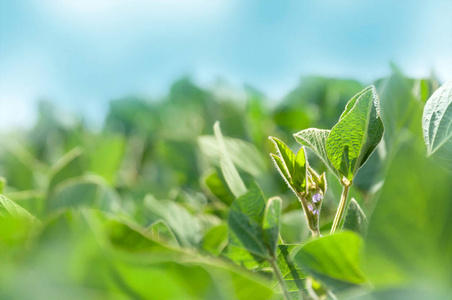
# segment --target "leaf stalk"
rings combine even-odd
[[[347,181],[343,186],[343,190],[341,196],[340,202],[336,213],[330,233],[331,234],[335,233],[338,230],[344,215],[348,197],[350,187],[352,183]]]

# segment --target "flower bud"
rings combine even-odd
[[[316,203],[320,202],[323,198],[323,195],[319,193],[315,193],[312,197],[312,201],[315,203]]]

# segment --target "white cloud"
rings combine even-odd
[[[211,25],[220,21],[231,12],[231,8],[235,7],[234,1],[213,1],[203,0],[191,1],[177,0],[155,1],[144,0],[126,1],[116,1],[112,0],[104,1],[80,0],[48,0],[37,4],[36,9],[42,13],[53,18],[62,24],[68,26],[74,26],[80,29],[91,30],[93,27],[113,30],[114,29],[122,31],[135,27],[138,25],[153,30],[162,30],[166,32],[173,26],[178,26],[186,22],[207,23]],[[148,26],[152,24],[161,26]]]

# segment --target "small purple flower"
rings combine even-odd
[[[312,201],[315,203],[317,203],[321,201],[323,197],[324,196],[319,193],[317,193],[312,196]]]
[[[319,214],[319,210],[315,209],[316,210],[312,211],[313,215],[318,215]]]
[[[312,205],[310,204],[308,204],[308,208],[310,211],[314,211],[314,209]]]

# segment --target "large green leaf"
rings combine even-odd
[[[411,287],[439,293],[451,294],[452,271],[452,200],[452,176],[440,166],[425,157],[424,146],[420,137],[416,140],[411,139],[403,143],[392,161],[372,215],[369,221],[365,250],[364,263],[366,274],[376,288],[382,290],[394,287]]]
[[[442,86],[437,90],[434,93],[428,100],[424,108],[423,119],[423,127],[424,139],[427,146],[428,155],[433,155],[436,153],[440,157],[452,164],[452,80]]]
[[[246,193],[246,187],[232,161],[226,148],[222,133],[221,134],[220,125],[218,121],[214,124],[214,130],[217,141],[219,145],[220,153],[220,163],[222,172],[225,179],[230,189],[235,196],[238,197]]]
[[[294,259],[301,269],[304,270],[320,280],[335,287],[338,283],[361,284],[366,281],[359,267],[359,254],[362,244],[362,240],[356,233],[345,231],[336,234],[325,236],[307,243],[295,254]]]
[[[344,115],[342,115],[339,121],[333,128],[328,136],[326,143],[326,149],[328,157],[334,167],[339,170],[341,174],[351,181],[360,167],[363,165],[375,149],[382,138],[384,129],[379,113],[379,101],[375,89],[372,85],[350,100]]]
[[[324,163],[333,173],[337,178],[341,179],[340,173],[333,165],[329,159],[326,150],[326,143],[329,133],[330,135],[330,130],[321,129],[313,128],[308,128],[310,129],[303,130],[295,134],[294,135],[295,139],[301,144],[310,148]]]
[[[153,240],[149,234],[129,224],[116,221],[108,223],[109,241],[119,249],[133,254],[127,255],[114,256],[110,266],[114,269],[104,270],[104,280],[111,288],[131,297],[140,297],[154,299],[236,299],[267,299],[274,293],[268,283],[270,283],[250,273],[246,273],[223,261],[202,257],[194,253],[167,247]]]

